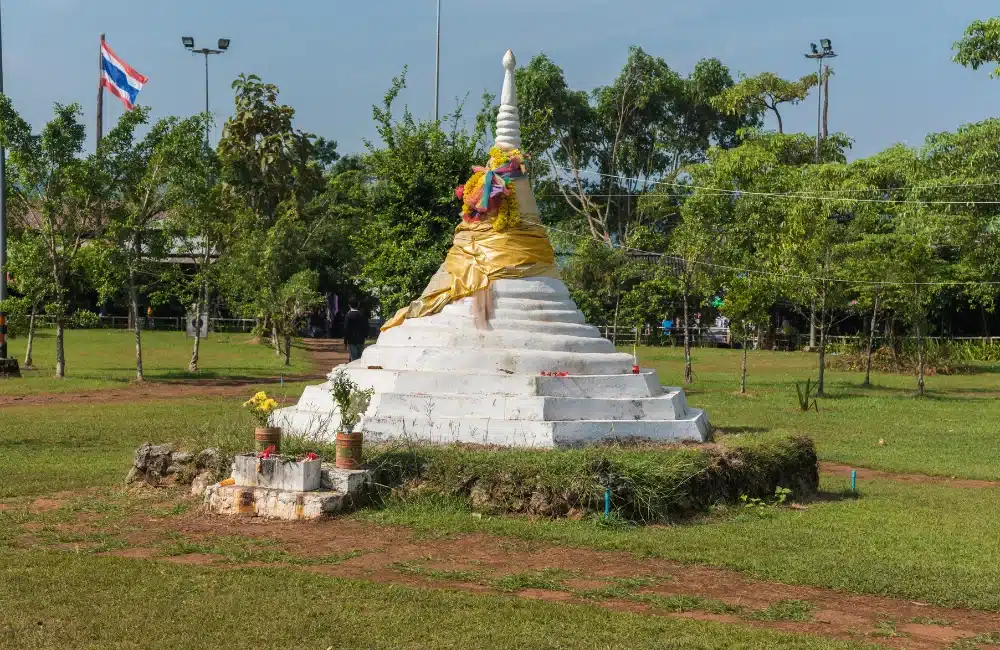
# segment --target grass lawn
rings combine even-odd
[[[55,357],[55,331],[46,329],[37,333],[33,348],[34,370],[26,370],[22,379],[0,380],[0,396],[42,392],[70,392],[103,388],[121,387],[135,379],[135,340],[133,332],[124,330],[67,330],[65,334],[66,364],[66,379],[54,379]],[[311,370],[311,365],[307,354],[300,346],[293,350],[290,367],[284,365],[269,346],[250,343],[249,334],[212,334],[201,342],[199,359],[200,373],[187,372],[193,343],[183,332],[167,332],[149,331],[142,334],[144,370],[148,381],[179,381],[197,378],[239,380],[274,379],[280,375],[293,376]],[[11,339],[8,353],[23,362],[26,338]]]
[[[24,531],[24,504],[39,495],[92,488],[93,506],[113,511],[125,493],[108,496],[122,482],[136,446],[142,442],[250,436],[251,421],[239,407],[242,397],[201,396],[133,403],[85,403],[0,407],[0,505],[0,547],[0,647],[190,648],[228,646],[282,648],[355,646],[365,648],[481,647],[582,648],[843,648],[860,646],[739,626],[615,612],[593,607],[351,581],[286,567],[185,566],[11,545]],[[802,510],[771,508],[760,514],[721,509],[692,524],[632,528],[599,526],[595,522],[475,516],[449,499],[393,500],[385,509],[359,511],[357,519],[412,527],[428,537],[477,532],[727,567],[762,579],[1000,612],[1000,549],[995,540],[1000,521],[996,489],[969,489],[878,480],[860,483],[861,498],[845,498],[846,480],[823,478],[825,497]],[[695,351],[696,382],[689,391],[691,404],[707,409],[721,436],[766,437],[795,433],[813,437],[822,458],[866,467],[977,478],[1000,478],[1000,444],[995,434],[1000,416],[1000,372],[987,368],[974,375],[928,378],[928,397],[915,400],[910,377],[875,375],[876,389],[862,389],[857,374],[828,372],[828,398],[820,400],[820,413],[797,411],[794,383],[815,375],[815,356],[801,353],[751,353],[748,397],[737,396],[739,352],[703,349]],[[133,374],[129,333],[71,331],[67,339],[70,378],[61,383],[39,375],[0,384],[0,394],[89,390],[123,385]],[[240,335],[206,341],[203,358],[208,376],[258,378],[275,377],[283,368],[266,347],[246,344]],[[161,380],[183,379],[189,346],[182,334],[150,333],[147,353],[149,376]],[[641,364],[657,368],[664,383],[678,385],[682,360],[678,348],[640,350]],[[301,393],[303,384],[288,383],[274,393],[293,400]],[[53,341],[41,338],[36,359],[42,365]],[[307,368],[305,354],[299,353],[297,369]]]
[[[359,513],[360,518],[415,527],[433,533],[480,530],[500,534],[606,549],[622,549],[653,556],[725,566],[773,580],[912,598],[1000,611],[1000,548],[994,541],[1000,522],[996,489],[967,489],[873,481],[861,483],[862,498],[812,503],[806,511],[779,509],[764,516],[723,516],[710,523],[614,530],[574,521],[534,521],[512,518],[474,518],[464,509],[418,502]],[[0,413],[0,498],[9,499],[98,486],[121,485],[136,446],[144,441],[250,435],[251,424],[239,407],[239,400],[215,399],[173,399],[143,404],[69,405],[57,408],[5,407]],[[834,495],[847,486],[844,480],[825,479],[823,488]],[[302,388],[288,385],[290,396]]]
[[[225,570],[83,555],[0,550],[0,632],[0,648],[169,648],[173,650],[228,647],[255,648],[544,648],[752,649],[757,648],[820,650],[865,646],[722,624],[613,612],[588,606],[552,604],[502,596],[478,596],[439,590],[415,589],[331,578],[288,569],[252,568]]]
[[[827,398],[818,400],[819,412],[800,413],[794,383],[817,377],[816,355],[796,352],[749,352],[748,396],[738,396],[740,352],[721,349],[694,349],[695,383],[687,389],[690,404],[707,409],[711,422],[722,434],[763,435],[798,433],[814,439],[821,459],[892,471],[987,479],[1000,479],[1000,438],[997,434],[1000,410],[1000,368],[983,366],[976,374],[928,377],[925,398],[914,398],[915,377],[897,375],[873,374],[874,388],[861,388],[863,374],[826,371]],[[641,365],[657,368],[662,383],[680,386],[683,366],[681,348],[643,348],[639,353]]]
[[[1000,611],[1000,548],[995,541],[1000,519],[996,504],[1000,489],[962,489],[931,485],[910,485],[880,480],[860,484],[861,498],[846,498],[810,503],[807,510],[774,509],[764,515],[723,513],[700,523],[615,529],[596,525],[593,521],[533,520],[524,518],[473,516],[466,508],[449,501],[425,499],[408,502],[394,501],[384,510],[363,510],[353,516],[374,522],[404,525],[435,535],[480,532],[604,550],[625,550],[639,555],[732,568],[765,580],[840,589],[853,592],[920,600],[937,604]],[[844,492],[847,481],[824,478],[821,487],[832,495]]]
[[[0,406],[0,498],[22,495],[34,495],[99,486],[122,484],[136,447],[146,441],[157,443],[244,435],[250,441],[253,426],[248,414],[240,408],[243,397],[227,398],[216,397],[203,399],[184,399],[108,404],[70,404],[45,407],[35,406]],[[298,398],[304,384],[287,384],[282,388],[268,386],[268,393],[276,397]],[[247,386],[246,395],[251,395],[256,387]]]

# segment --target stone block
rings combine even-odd
[[[321,489],[321,463],[319,459],[308,461],[296,461],[279,458],[267,459],[258,458],[255,454],[242,454],[234,458],[232,475],[238,486],[270,488],[298,492],[306,492]]]
[[[369,472],[365,470],[350,470],[340,469],[329,463],[323,463],[321,471],[321,488],[325,490],[332,490],[348,494],[353,494],[361,491],[372,480]]]
[[[251,486],[221,486],[215,483],[205,490],[205,504],[212,513],[228,515],[242,515],[272,519],[295,520],[309,520],[339,512],[345,508],[348,502],[345,494],[331,491],[293,491]]]

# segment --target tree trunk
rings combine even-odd
[[[917,395],[921,397],[924,395],[925,381],[925,375],[923,341],[922,329],[918,320],[916,326],[918,361],[918,372]]]
[[[816,321],[815,298],[810,306],[809,325],[809,345],[810,351],[815,350],[816,346]]]
[[[140,382],[144,381],[141,338],[141,329],[139,318],[139,314],[138,293],[136,284],[134,271],[130,270],[129,279],[130,315],[134,325],[135,338],[136,344],[136,381]]]
[[[61,379],[65,377],[65,365],[64,342],[64,325],[62,316],[60,314],[56,320],[56,377]]]
[[[824,86],[823,90],[824,98],[822,128],[822,138],[827,138],[829,133],[828,128],[829,95],[829,80],[830,76],[829,69],[829,65],[824,65],[824,77],[823,82]]]
[[[826,333],[826,322],[827,318],[826,307],[826,292],[824,287],[822,295],[820,309],[819,336],[819,348],[817,392],[817,397],[825,397],[825,392],[824,380],[825,378],[825,355]]]
[[[207,292],[208,294],[207,282],[204,285],[204,293],[199,292],[196,302],[194,329],[195,329],[194,336],[193,350],[188,370],[196,373],[199,369],[198,365],[200,352],[202,315],[203,313],[203,297],[207,303]]]
[[[742,355],[740,388],[740,394],[746,394],[746,389],[747,363],[749,336],[745,324],[744,327],[743,348]]]
[[[276,324],[272,319],[272,331],[271,335],[272,345],[274,348],[276,356],[280,357],[282,353],[280,339],[277,328]]]
[[[37,310],[37,306],[32,306],[32,308],[29,320],[29,328],[27,338],[24,364],[25,368],[31,368],[33,365],[32,351],[33,353],[33,342],[35,331],[35,323]]]
[[[871,385],[870,379],[872,355],[873,355],[875,331],[877,322],[878,304],[879,297],[876,292],[870,327],[868,347],[865,368],[865,377],[863,385],[867,387]]]
[[[777,119],[778,125],[778,133],[783,135],[783,124],[781,116],[777,109],[773,109]]]
[[[286,334],[284,338],[284,365],[289,366],[290,364],[290,359],[291,345],[292,339],[291,335]]]
[[[684,339],[684,356],[685,362],[683,379],[685,384],[691,384],[693,381],[693,375],[691,363],[691,350],[690,327],[690,323],[688,307],[688,294],[686,288],[683,295]]]

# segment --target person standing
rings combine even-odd
[[[345,344],[349,352],[350,361],[354,361],[361,358],[368,332],[368,320],[359,309],[359,303],[357,299],[352,298],[349,302],[349,310],[345,318],[344,335]]]

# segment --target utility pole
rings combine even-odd
[[[436,123],[439,119],[439,103],[440,81],[440,46],[441,24],[441,0],[437,0],[437,19],[436,42],[436,60],[435,83],[434,114],[434,119]]]
[[[98,146],[103,136],[103,121],[104,79],[103,62],[103,47],[105,40],[105,34],[101,33],[100,38],[101,47],[99,50],[99,85],[97,101],[96,132],[96,139],[95,148]]]
[[[828,126],[829,98],[829,85],[830,69],[829,65],[824,65],[823,88],[823,137],[826,138],[829,134]]]
[[[217,55],[222,54],[228,50],[231,42],[230,39],[222,38],[218,39],[218,49],[204,48],[198,49],[194,49],[195,43],[193,37],[183,36],[182,41],[183,46],[194,54],[203,54],[205,62],[205,112],[206,116],[210,115],[209,108],[209,55]],[[205,132],[205,142],[206,150],[210,145],[210,122],[206,121]]]
[[[6,200],[5,149],[0,144],[0,377],[20,377],[19,365],[16,359],[8,357],[6,313],[2,305],[7,298],[7,243]],[[0,19],[0,95],[3,94],[2,35],[2,19]]]
[[[815,161],[818,165],[821,161],[821,142],[823,135],[822,123],[823,119],[824,75],[824,61],[828,58],[833,58],[837,56],[832,47],[832,43],[830,39],[821,39],[819,48],[814,42],[810,44],[811,51],[805,54],[806,58],[816,59],[818,63],[817,82],[817,123],[816,140]]]

